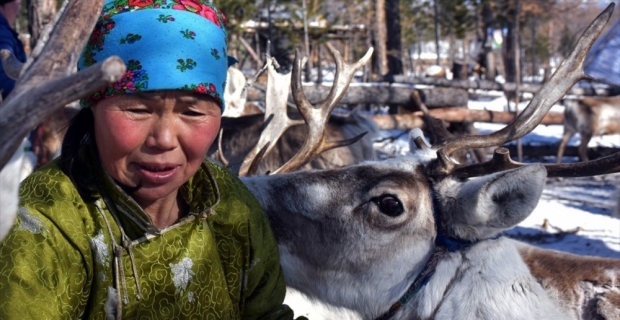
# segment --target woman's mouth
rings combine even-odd
[[[164,165],[142,164],[137,164],[137,168],[142,177],[142,181],[147,183],[156,184],[164,184],[172,180],[177,172],[178,172],[181,166],[175,165]]]

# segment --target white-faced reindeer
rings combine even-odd
[[[589,160],[587,149],[588,144],[593,136],[597,136],[620,133],[620,96],[615,96],[611,97],[585,97],[574,100],[564,100],[565,107],[563,124],[564,126],[564,132],[558,149],[557,158],[557,163],[561,163],[567,145],[569,141],[576,133],[580,133],[580,144],[578,148],[578,154],[581,161],[585,161]]]
[[[607,316],[616,311],[611,303],[614,294],[588,296],[580,300],[581,283],[595,279],[618,290],[619,261],[578,257],[530,247],[497,235],[526,217],[537,203],[546,176],[594,175],[620,171],[619,154],[586,163],[545,167],[541,165],[522,166],[511,161],[500,149],[490,163],[463,167],[449,157],[459,148],[496,146],[523,136],[534,128],[548,110],[583,74],[582,67],[585,54],[611,14],[611,5],[585,33],[576,50],[561,66],[515,121],[504,129],[487,136],[452,137],[439,126],[434,124],[436,140],[432,148],[425,147],[419,136],[415,137],[417,152],[410,157],[372,162],[331,170],[285,173],[302,165],[318,153],[344,143],[326,141],[322,130],[332,109],[342,96],[355,70],[369,59],[370,53],[353,65],[344,64],[338,54],[337,80],[322,108],[315,108],[305,99],[301,86],[301,60],[296,60],[292,86],[294,99],[303,117],[310,123],[308,138],[297,155],[272,175],[243,177],[243,181],[256,195],[268,215],[279,244],[287,284],[314,298],[355,310],[365,318],[464,319],[535,319],[591,316],[581,308],[594,306],[595,312]],[[58,52],[71,48],[53,37],[85,31],[80,37],[69,43],[83,44],[90,22],[94,22],[102,1],[72,1],[62,17],[81,17],[86,20],[78,28],[67,18],[50,38],[48,45],[59,45],[42,61],[45,52],[19,80],[22,84],[41,84],[35,87],[19,86],[0,107],[0,123],[5,130],[0,131],[0,166],[4,165],[29,128],[22,113],[51,109],[77,99],[119,77],[123,73],[122,62],[114,58],[64,79],[77,54],[57,57]],[[260,160],[275,138],[259,139],[255,160]],[[554,263],[566,266],[572,264],[590,268],[586,274],[554,269]],[[284,127],[274,118],[267,127],[267,132],[277,132],[268,126]],[[563,295],[565,289],[577,292],[574,296]],[[248,172],[252,172],[257,162],[252,160]],[[38,82],[49,78],[56,80],[47,84]],[[32,120],[32,126],[45,116]],[[61,63],[67,63],[60,74]]]
[[[532,131],[555,102],[583,76],[583,61],[588,50],[611,15],[613,3],[593,23],[584,33],[575,50],[531,101],[527,108],[508,126],[487,136],[451,136],[439,121],[430,120],[436,142],[429,148],[422,137],[414,135],[411,156],[329,170],[285,173],[295,168],[287,165],[274,175],[242,177],[243,181],[259,200],[269,218],[278,241],[287,285],[315,299],[356,311],[364,319],[616,319],[620,314],[620,260],[583,257],[535,248],[502,236],[501,232],[518,224],[528,216],[538,203],[547,176],[588,176],[620,171],[620,153],[590,162],[567,165],[520,164],[512,161],[506,149],[499,148],[490,162],[465,166],[456,162],[449,156],[459,149],[498,146],[521,137]],[[361,63],[346,66],[340,61],[336,83],[323,107],[332,108],[348,84],[346,80]],[[319,113],[307,102],[301,89],[301,61],[297,58],[293,70],[293,88],[295,100],[302,114]],[[310,143],[302,149],[307,156],[296,157],[292,162],[303,163],[315,154]],[[319,145],[326,143],[321,132],[308,137]],[[326,122],[319,116],[315,122]]]

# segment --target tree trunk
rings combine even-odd
[[[438,0],[434,0],[433,2],[434,10],[434,24],[436,55],[436,65],[441,66],[440,54],[439,39],[439,23]]]
[[[45,26],[52,21],[57,12],[57,0],[26,0],[26,4],[28,9],[28,15],[30,39],[30,47],[34,48]]]
[[[489,80],[494,80],[496,76],[495,63],[492,52],[492,39],[488,38],[493,36],[488,32],[493,29],[493,24],[495,20],[492,12],[490,8],[488,3],[483,1],[482,13],[481,13],[483,21],[483,37],[482,41],[483,45],[480,53],[479,60],[480,65],[486,69],[485,77]]]
[[[387,46],[387,59],[389,74],[394,75],[403,74],[402,50],[401,39],[401,31],[399,7],[399,0],[386,0],[386,8]]]
[[[340,104],[349,104],[353,105],[364,104],[377,104],[382,105],[391,104],[409,107],[414,106],[414,101],[412,97],[412,92],[416,89],[396,86],[381,85],[373,86],[365,86],[351,85],[341,99]],[[429,89],[417,89],[423,102],[428,108],[449,107],[459,107],[466,106],[468,101],[468,92],[462,89],[446,88],[431,88]],[[305,95],[311,103],[320,103],[326,98],[332,86],[318,85],[304,85],[303,88]],[[258,84],[256,84],[248,90],[247,101],[265,101],[265,92],[259,88]],[[289,93],[289,101],[293,101]]]
[[[375,0],[375,44],[377,64],[377,71],[380,76],[384,76],[389,72],[388,68],[387,57],[387,40],[386,19],[385,0]]]
[[[503,91],[514,91],[536,93],[542,85],[530,83],[520,84],[518,88],[515,83],[502,83],[486,80],[472,81],[466,80],[451,80],[440,78],[401,76],[395,76],[393,80],[397,83],[417,84],[432,85],[440,87],[444,87],[466,89],[477,89]],[[568,91],[569,94],[591,96],[601,95],[603,96],[614,95],[612,89],[601,88],[583,87],[575,86]]]
[[[509,123],[513,121],[515,117],[515,114],[510,112],[502,112],[483,110],[474,110],[463,108],[438,108],[429,110],[431,116],[450,122],[479,122],[502,123]],[[559,125],[563,123],[563,114],[559,113],[549,113],[544,116],[540,124],[549,125]]]

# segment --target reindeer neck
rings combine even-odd
[[[478,243],[489,240],[495,240],[502,237],[502,233],[490,238],[474,241],[459,239],[448,236],[445,233],[439,232],[435,241],[435,248],[425,266],[405,293],[401,297],[398,301],[393,304],[388,311],[375,320],[385,320],[392,319],[401,308],[409,303],[429,282],[435,273],[439,264],[444,260],[454,260],[455,256],[447,256],[451,253],[457,253],[456,256],[460,258],[458,253],[463,253]],[[449,287],[446,287],[444,291],[448,291]]]

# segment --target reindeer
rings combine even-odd
[[[588,161],[587,147],[589,142],[593,136],[620,133],[620,96],[614,96],[612,97],[584,97],[576,100],[568,99],[564,101],[565,107],[563,124],[564,128],[563,136],[558,148],[557,159],[558,164],[562,162],[562,157],[569,141],[575,133],[579,133],[580,137],[580,144],[578,148],[579,157],[581,161]]]
[[[439,122],[428,118],[435,136],[434,144],[429,148],[418,133],[412,136],[414,154],[408,157],[364,163],[336,169],[305,172],[291,172],[321,152],[350,142],[324,140],[324,127],[331,112],[348,86],[354,72],[370,58],[371,51],[355,64],[344,64],[337,54],[337,79],[325,102],[316,108],[305,99],[301,85],[301,59],[296,59],[293,74],[293,96],[303,118],[309,122],[308,137],[297,155],[270,175],[245,176],[241,179],[257,197],[269,218],[280,246],[286,283],[312,297],[357,311],[365,318],[464,318],[510,319],[565,318],[584,314],[579,306],[558,293],[570,283],[550,271],[554,262],[570,262],[585,267],[591,262],[601,267],[588,272],[611,279],[601,285],[618,286],[619,261],[581,260],[569,255],[557,256],[550,251],[532,248],[501,236],[501,231],[514,225],[526,217],[536,204],[546,176],[572,176],[605,174],[620,171],[620,155],[614,155],[584,163],[565,165],[525,165],[512,162],[505,148],[496,150],[493,159],[486,163],[466,166],[455,162],[450,156],[459,149],[497,146],[525,135],[537,125],[548,110],[583,74],[583,61],[586,53],[610,16],[613,9],[612,3],[585,32],[575,51],[561,66],[520,115],[504,129],[486,136],[451,136]],[[39,108],[48,112],[95,90],[124,74],[123,64],[114,58],[64,79],[57,67],[66,60],[65,72],[72,63],[69,55],[48,57],[53,72],[36,68],[38,61],[21,77],[15,90],[1,106],[0,122],[6,130],[0,131],[0,167],[14,150],[6,146],[17,145],[29,128],[18,115],[40,100]],[[71,2],[62,17],[83,17],[86,22],[77,28],[71,19],[62,19],[56,31],[69,27],[79,34],[94,18],[103,3],[90,0]],[[288,121],[273,116],[266,126],[267,136],[259,138],[255,155],[246,172],[252,174]],[[602,316],[611,316],[614,311],[613,293],[587,298]],[[55,55],[68,48],[54,33],[49,42]],[[55,81],[31,89],[22,85],[45,79],[50,73]],[[6,122],[4,117],[23,121]],[[62,89],[64,95],[51,95]],[[60,35],[72,34],[65,29]]]
[[[304,170],[333,168],[340,167],[360,162],[364,160],[372,160],[377,159],[373,144],[379,134],[379,130],[375,122],[363,115],[358,109],[354,109],[349,115],[345,116],[332,115],[329,119],[326,128],[326,134],[330,140],[344,140],[366,133],[360,140],[353,144],[336,149],[329,150],[319,155],[303,167]],[[208,153],[214,158],[219,160],[218,152],[223,153],[229,169],[238,174],[244,158],[257,143],[264,124],[264,118],[262,114],[234,118],[230,117],[222,117],[221,128],[222,128],[221,143],[212,146]],[[266,173],[276,169],[290,159],[301,146],[307,134],[306,126],[296,125],[290,127],[277,142],[273,150],[262,160],[258,169],[258,173]],[[288,114],[292,119],[301,120],[299,114]]]
[[[218,144],[212,146],[208,153],[211,157],[226,163],[229,169],[235,173],[239,173],[243,164],[244,159],[256,145],[264,127],[270,120],[274,113],[286,114],[289,104],[289,88],[291,73],[280,74],[276,72],[277,62],[271,57],[267,57],[265,64],[250,81],[246,83],[245,78],[239,70],[232,67],[228,69],[227,91],[235,91],[228,96],[234,101],[226,100],[227,110],[222,118],[220,135]],[[329,117],[326,128],[326,134],[329,140],[343,140],[355,138],[360,140],[356,143],[344,146],[336,150],[327,150],[301,168],[306,170],[339,167],[363,161],[377,159],[373,144],[379,134],[379,130],[375,122],[361,114],[360,109],[354,109],[351,113],[345,116],[333,116]],[[264,173],[274,170],[290,159],[301,146],[307,135],[307,131],[299,114],[291,113],[286,116],[292,119],[279,140],[271,147],[271,151],[262,159],[258,168],[258,173]],[[238,103],[238,97],[244,97],[246,91],[265,70],[268,74],[267,93],[266,114],[256,114],[236,117],[237,112],[227,117],[228,108]]]
[[[501,232],[516,225],[528,216],[537,204],[547,177],[590,176],[620,171],[620,153],[593,161],[568,165],[521,164],[511,160],[507,149],[497,148],[492,160],[482,164],[460,165],[450,156],[459,149],[498,146],[521,137],[532,131],[555,102],[583,76],[583,63],[585,55],[611,15],[613,3],[593,23],[584,33],[575,50],[531,101],[527,108],[508,126],[487,136],[451,136],[439,121],[428,119],[434,134],[434,144],[429,147],[421,135],[414,132],[411,138],[413,154],[407,157],[364,163],[343,168],[305,172],[291,172],[296,166],[285,165],[269,176],[246,176],[241,179],[257,197],[267,214],[279,244],[282,264],[287,284],[312,298],[355,311],[364,319],[589,319],[599,318],[616,319],[620,310],[620,260],[582,257],[535,248],[502,236]],[[305,99],[301,86],[301,61],[297,58],[293,70],[293,87],[295,102],[312,123],[325,123],[324,118],[308,116],[318,110]],[[338,93],[346,89],[346,77],[354,72],[355,66],[338,64],[339,75],[335,85],[322,107],[329,109],[337,102]],[[313,146],[305,144],[300,155],[289,161],[300,165],[311,159]],[[322,131],[308,137],[319,145],[325,144]],[[277,138],[271,134],[269,142]]]

